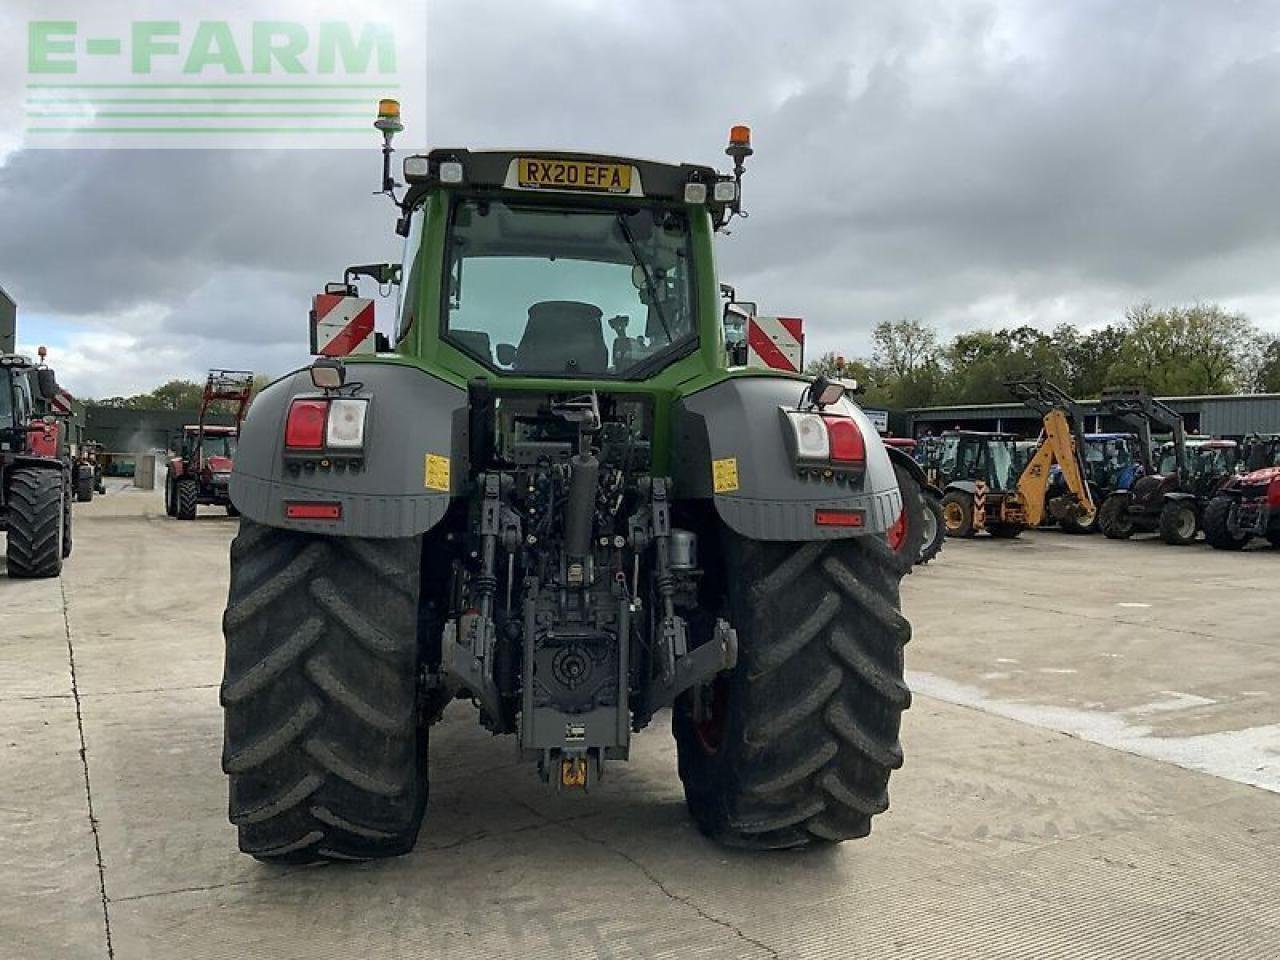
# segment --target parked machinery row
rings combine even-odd
[[[1137,533],[1155,533],[1172,545],[1192,543],[1202,529],[1211,545],[1223,549],[1242,549],[1252,538],[1265,538],[1280,547],[1280,436],[1253,435],[1242,442],[1187,436],[1180,415],[1135,387],[1104,390],[1099,412],[1133,427],[1133,432],[1085,434],[1082,429],[1084,418],[1079,406],[1061,390],[1037,377],[1008,382],[1011,391],[1044,417],[1045,427],[1039,441],[1019,441],[1013,434],[955,430],[922,440],[917,454],[931,483],[943,491],[943,521],[948,536],[965,537],[986,530],[996,537],[1015,537],[1026,527],[1056,523],[1067,533],[1090,533],[1099,529],[1110,539],[1126,539]],[[1155,442],[1157,431],[1170,439]]]

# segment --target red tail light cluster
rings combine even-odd
[[[285,426],[285,448],[297,451],[322,451],[357,453],[363,448],[368,401],[362,398],[339,397],[327,398],[298,398],[291,402]]]
[[[827,465],[849,469],[860,469],[865,463],[866,453],[865,440],[856,421],[850,417],[834,414],[800,411],[786,411],[785,416],[791,431],[790,445],[798,463],[803,466]]]

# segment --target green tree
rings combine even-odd
[[[1249,353],[1259,334],[1257,327],[1244,314],[1229,312],[1217,304],[1198,304],[1188,307],[1155,308],[1148,302],[1128,309],[1124,328],[1125,336],[1116,360],[1109,370],[1110,381],[1137,383],[1160,395],[1222,394],[1234,391],[1249,379]]]
[[[1257,347],[1256,362],[1253,369],[1249,388],[1259,392],[1280,393],[1280,337],[1261,337]]]

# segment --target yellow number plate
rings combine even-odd
[[[630,165],[579,161],[530,159],[522,158],[517,161],[518,166],[517,173],[518,185],[523,188],[620,193],[629,193],[631,189],[632,169]]]

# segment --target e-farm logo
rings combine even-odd
[[[242,3],[194,0],[124,4],[132,10],[145,7],[146,16],[115,19],[104,15],[102,0],[81,1],[82,15],[75,17],[67,4],[39,3],[39,13],[26,20],[27,53],[23,103],[25,147],[44,147],[360,147],[377,138],[372,126],[379,98],[390,97],[404,101],[406,114],[424,123],[425,95],[426,0],[330,4],[278,2]]]

